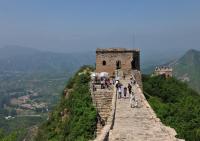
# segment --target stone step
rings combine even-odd
[[[101,110],[107,109],[111,109],[111,106],[107,105],[109,106],[105,106],[100,104],[98,105],[99,104],[95,105]]]
[[[110,98],[107,99],[95,98],[95,102],[111,102],[112,100],[112,98],[108,99]]]
[[[112,110],[110,108],[102,109],[103,108],[99,109],[101,113],[102,112],[107,112]]]
[[[111,99],[95,99],[96,104],[97,102],[102,103],[109,103],[113,100]]]
[[[110,114],[100,114],[101,118],[105,118],[104,119],[108,117]]]
[[[104,95],[97,95],[93,97],[95,98],[106,99],[110,99],[111,97],[111,100],[113,95],[106,96]]]
[[[106,118],[111,114],[100,114],[101,118],[105,119]]]

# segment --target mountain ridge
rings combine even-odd
[[[64,71],[73,72],[79,68],[81,66],[85,64],[94,64],[93,60],[95,59],[94,54],[90,53],[91,52],[81,53],[56,53],[48,51],[41,51],[36,49],[24,47],[16,46],[10,46],[6,47],[0,48],[0,71],[10,71],[29,72],[33,72],[37,71],[41,72],[50,71]]]
[[[180,57],[180,58],[169,61],[166,63],[161,63],[157,65],[158,66],[168,66],[173,68],[173,76],[174,76],[178,79],[188,83],[190,87],[194,89],[195,90],[200,93],[200,57],[200,51],[195,49],[191,49],[187,51],[186,52],[186,53]],[[153,65],[143,70],[144,73],[148,74],[153,73],[154,70],[156,66]]]
[[[200,79],[200,51],[192,49],[190,50],[189,50],[179,59],[173,64],[170,64],[174,71],[173,72],[174,76],[181,80],[186,82],[193,88],[199,92],[200,92],[200,85],[199,87]]]

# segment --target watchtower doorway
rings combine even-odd
[[[116,61],[116,69],[121,69],[121,61],[117,60],[119,61]]]
[[[131,62],[131,66],[133,70],[136,69],[137,69],[136,62],[136,60],[134,58]]]

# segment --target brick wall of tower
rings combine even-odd
[[[131,62],[134,60],[136,60],[136,66],[138,70],[140,69],[140,65],[139,52],[129,51],[118,51],[120,50],[112,51],[108,51],[104,50],[106,51],[97,51],[96,54],[96,72],[107,72],[111,75],[114,75],[114,73],[116,69],[116,62],[119,61],[121,62],[121,70],[125,73],[131,72],[132,68],[132,66]],[[107,64],[103,64],[103,61],[107,62],[105,63]]]

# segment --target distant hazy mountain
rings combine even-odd
[[[183,81],[188,83],[190,86],[191,87],[199,92],[200,92],[200,51],[199,51],[192,49],[188,51],[183,55],[183,56],[178,59],[171,61],[169,62],[171,63],[165,63],[159,62],[157,65],[153,64],[151,66],[147,67],[144,69],[142,71],[143,74],[149,74],[153,73],[154,70],[156,66],[169,66],[173,68],[173,75],[177,78]]]
[[[8,47],[0,48],[0,71],[7,71],[34,72],[57,71],[65,71],[72,72],[77,69],[81,66],[85,64],[92,64],[92,66],[95,62],[95,58],[94,54],[89,52],[87,53],[75,53],[71,54],[63,53],[57,53],[40,51],[35,49],[25,47],[13,46],[12,47]]]
[[[149,53],[145,53],[145,55],[142,50],[141,53],[141,65],[142,73],[147,74],[153,73],[151,72],[154,71],[155,67],[161,65],[165,64],[167,62],[171,62],[169,61],[174,60],[180,58],[185,52],[181,50],[182,51],[177,52],[177,51],[172,52],[172,51],[163,52],[155,51],[149,51]]]
[[[200,51],[194,50],[192,49],[188,51],[179,59],[170,63],[170,67],[171,65],[173,68],[174,76],[177,77],[177,78],[189,83],[190,86],[195,89],[199,92],[200,92]]]

